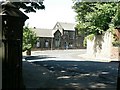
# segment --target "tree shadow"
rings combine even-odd
[[[31,63],[33,63],[39,66],[37,67],[44,71],[47,70],[48,72],[48,76],[50,72],[51,77],[49,78],[45,77],[45,74],[40,76],[46,79],[40,83],[44,83],[45,86],[39,86],[41,87],[36,90],[101,90],[101,88],[107,90],[114,90],[115,86],[116,86],[117,67],[118,63],[113,62],[107,63],[99,62],[81,61],[48,61],[38,61],[34,62]],[[114,88],[112,88],[113,86]],[[44,87],[46,88],[43,88]]]
[[[46,55],[39,55],[37,56],[23,56],[23,59],[28,60],[33,60],[42,59],[53,58],[57,58],[55,57],[50,57]]]
[[[104,41],[103,35],[96,35],[95,38],[94,42],[95,42],[93,47],[94,51],[94,55],[96,56],[96,53],[100,53],[102,49],[102,44]]]

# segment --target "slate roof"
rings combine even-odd
[[[59,25],[63,28],[62,29],[66,30],[75,31],[75,23],[71,23],[63,22],[57,22],[55,26],[58,25]],[[54,26],[53,30],[55,28]]]
[[[31,29],[36,33],[37,37],[53,37],[52,31],[54,30],[50,29],[45,29],[37,28],[33,28],[35,29]]]
[[[72,31],[75,31],[74,26],[76,25],[73,23],[69,23],[61,22],[57,22],[53,29],[45,29],[37,28],[31,29],[36,33],[37,37],[54,37],[54,33],[57,31],[56,26],[57,25],[59,25],[59,28],[62,28],[62,32],[60,29],[61,35],[64,28],[64,30]]]

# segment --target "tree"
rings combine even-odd
[[[102,54],[103,49],[105,48],[103,44],[104,40],[104,35],[108,29],[113,28],[113,20],[115,16],[117,10],[117,6],[116,3],[112,2],[93,2],[95,3],[91,2],[76,2],[73,7],[73,8],[77,14],[76,19],[76,20],[78,23],[76,26],[77,29],[79,30],[80,34],[85,36],[84,41],[84,45],[87,45],[87,49],[88,49],[90,50],[87,50],[90,54],[97,57],[98,53],[100,54],[98,55]],[[90,47],[86,44],[88,40],[88,42],[92,41],[92,46]],[[113,45],[112,44],[111,40],[110,42],[109,40],[109,46]],[[92,48],[91,51],[89,48]],[[110,51],[110,48],[109,49]]]
[[[113,36],[114,34],[114,38],[113,45],[119,47],[120,45],[120,1],[117,5],[117,11],[113,20],[113,24],[115,25],[113,25],[115,29],[114,32]]]
[[[101,2],[75,2],[73,8],[77,14],[76,19],[77,23],[76,27],[79,32],[79,34],[84,35],[85,39],[84,40],[84,45],[86,45],[86,39],[90,39],[93,40],[90,38],[94,38],[96,35],[100,35],[104,34],[104,32],[111,28],[113,28],[114,24],[113,26],[113,20],[115,16],[116,10],[117,12],[117,7],[116,3],[110,2],[109,3],[105,2],[99,3]]]
[[[73,7],[73,8],[77,14],[76,19],[77,23],[76,28],[79,30],[79,34],[82,34],[86,35],[87,33],[87,23],[86,25],[87,21],[85,18],[88,12],[89,13],[94,11],[94,7],[93,9],[94,5],[95,7],[94,3],[88,2],[76,2]]]
[[[13,0],[6,0],[8,1],[14,5],[18,8],[20,9],[21,7],[24,11],[25,12],[27,13],[32,12],[36,12],[36,10],[43,9],[45,9],[45,6],[43,4],[43,0],[35,0],[37,1],[33,0],[34,1],[30,0],[17,0],[17,2],[16,2]]]
[[[103,34],[105,30],[106,32],[110,27],[109,26],[112,22],[112,20],[115,15],[116,9],[116,5],[113,3],[96,3],[96,7],[98,8],[93,11],[95,12],[92,12],[86,15],[86,18],[90,24],[89,24],[88,28],[89,26],[89,30],[92,30],[92,33],[96,35],[101,34]]]
[[[76,20],[78,23],[76,26],[77,29],[79,30],[80,34],[88,35],[90,34],[94,34],[96,35],[101,34],[108,29],[109,29],[109,26],[112,22],[114,15],[115,17],[116,7],[116,3],[99,3],[95,2],[97,3],[93,2],[95,3],[91,2],[76,2],[73,7],[73,8],[77,14],[76,19]]]
[[[23,51],[29,51],[27,52],[31,51],[31,49],[34,45],[36,42],[37,38],[35,33],[27,26],[25,26],[23,30]]]
[[[116,28],[120,28],[120,1],[117,6],[117,11],[113,20],[114,26]]]

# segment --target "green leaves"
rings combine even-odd
[[[13,4],[18,8],[22,8],[24,11],[25,12],[27,13],[32,12],[36,12],[36,10],[43,9],[45,9],[45,5],[44,7],[43,2],[31,2],[33,1],[26,2],[21,0],[18,2],[10,2]]]
[[[108,30],[112,32],[113,32],[114,28],[114,27],[118,27],[118,25],[120,29],[120,4],[119,2],[117,7],[117,3],[111,2],[106,3],[108,2],[100,3],[99,1],[98,3],[92,2],[75,2],[73,8],[77,14],[76,19],[77,23],[76,27],[79,32],[77,32],[81,35],[85,36],[84,42],[84,46],[86,46],[86,44],[88,37],[91,37],[95,35],[100,35],[104,33],[104,32]]]
[[[88,2],[90,3],[86,2],[76,2],[73,7],[73,10],[74,8],[76,13],[77,13],[76,19],[78,20],[75,20],[79,23],[76,26],[76,27],[79,31],[80,32],[83,34],[87,35],[92,34],[100,34],[104,33],[104,31],[108,30],[110,28],[109,25],[110,23],[111,25],[114,15],[115,17],[116,9],[116,3],[98,3]]]
[[[33,47],[36,42],[37,38],[35,33],[29,28],[27,27],[29,26],[25,26],[23,30],[23,51],[28,50],[29,50]]]
[[[94,39],[95,35],[93,34],[89,34],[91,35],[86,36],[83,42],[84,47],[88,46],[87,45],[87,40],[93,41],[92,40]]]
[[[116,28],[118,28],[119,27],[120,29],[120,1],[117,6],[117,11],[113,20],[114,26]]]

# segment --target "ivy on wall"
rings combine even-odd
[[[89,34],[91,35],[86,36],[83,42],[84,47],[88,46],[87,45],[87,39],[91,41],[94,39],[95,35],[93,34]]]

